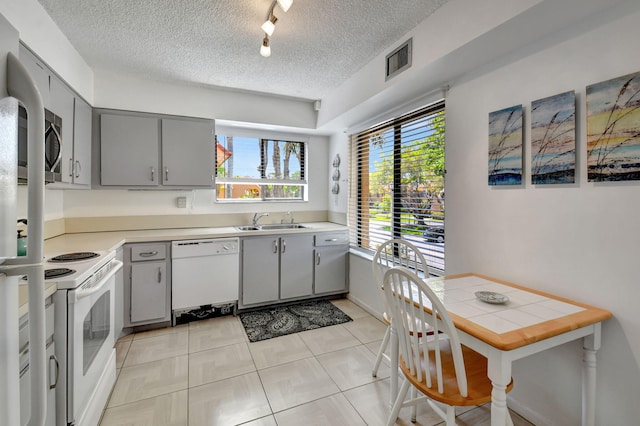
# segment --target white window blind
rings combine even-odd
[[[416,244],[426,257],[429,267],[433,272],[444,271],[445,216],[444,203],[444,174],[445,107],[444,100],[397,118],[383,123],[351,136],[350,153],[349,222],[352,246],[373,253],[381,243],[391,238],[401,238]]]

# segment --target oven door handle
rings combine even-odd
[[[102,277],[100,281],[92,286],[85,288],[84,289],[84,285],[80,287],[72,292],[72,299],[74,300],[69,300],[70,304],[96,293],[102,290],[102,289],[117,272],[122,268],[123,264],[121,261],[115,259],[111,261],[113,266],[106,275]]]

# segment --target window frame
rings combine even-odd
[[[403,231],[403,216],[414,215],[406,206],[407,200],[411,200],[411,195],[406,193],[407,185],[403,180],[403,174],[407,174],[402,167],[403,152],[415,142],[425,140],[429,135],[403,142],[402,128],[425,119],[430,127],[436,130],[436,125],[444,126],[445,114],[445,100],[441,99],[426,106],[349,135],[350,162],[349,181],[348,221],[351,237],[351,246],[354,251],[367,255],[374,255],[378,239],[385,238],[385,230],[373,229],[375,221],[378,226],[383,222],[375,220],[376,211],[388,213],[390,217],[383,223],[388,223],[388,238],[404,238],[431,253],[425,253],[431,275],[444,275],[444,241],[432,252],[432,240],[427,239],[426,232],[434,226],[433,219],[436,211],[430,203],[430,219],[424,219],[425,234],[412,240],[410,234]],[[392,178],[386,195],[391,195],[389,208],[374,209],[372,203],[371,191],[374,187],[370,178],[375,170],[370,168],[371,160],[372,136],[383,135],[391,130],[394,132],[388,137],[383,136],[382,155],[389,155],[392,160]],[[438,214],[444,231],[444,168],[441,172],[442,198],[438,200],[441,210]],[[441,141],[443,145],[445,138],[444,127],[442,127]],[[442,122],[436,122],[439,118],[440,113]],[[429,119],[433,116],[433,124]],[[417,245],[415,240],[420,240]]]
[[[308,190],[309,186],[308,175],[308,149],[309,137],[304,135],[264,131],[257,129],[251,129],[221,126],[216,126],[215,139],[216,145],[218,136],[227,136],[258,139],[260,141],[272,141],[300,143],[302,148],[300,164],[301,179],[277,179],[262,177],[264,178],[220,178],[217,174],[218,169],[216,166],[216,173],[214,178],[215,196],[215,203],[279,203],[283,202],[292,203],[308,202]],[[266,191],[262,188],[260,192],[261,198],[218,198],[218,185],[233,184],[256,185],[261,187],[270,185],[293,186],[300,186],[301,195],[300,198],[265,198]],[[264,177],[266,171],[261,161],[257,166]]]

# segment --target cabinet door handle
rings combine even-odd
[[[320,253],[317,253],[316,256],[316,265],[320,265]]]
[[[69,176],[72,177],[73,177],[74,173],[74,165],[73,160],[71,157],[69,160]]]
[[[78,178],[79,178],[81,171],[81,163],[78,161],[76,161],[75,164],[76,165],[75,170],[75,177]]]
[[[273,248],[274,246],[273,253],[278,253],[279,248],[278,245],[278,240],[274,240],[273,243]]]
[[[143,252],[139,253],[139,256],[142,257],[150,257],[154,256],[158,254],[158,251],[150,251],[148,252]]]
[[[155,180],[155,169],[154,167],[150,167],[150,173],[151,181],[154,182]]]
[[[159,284],[160,282],[161,284],[162,278],[162,273],[161,268],[158,268],[157,280]]]
[[[338,241],[337,238],[334,238],[330,239],[325,239],[325,242],[334,242]]]
[[[286,249],[286,241],[284,240],[282,240],[282,251],[280,252],[285,253]]]
[[[52,384],[50,384],[49,389],[55,389],[57,385],[59,377],[59,363],[55,355],[51,355],[49,359],[50,363],[53,360],[55,363],[55,382]]]
[[[165,167],[165,181],[168,181],[169,170],[168,167]]]

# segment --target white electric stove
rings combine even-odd
[[[56,355],[60,364],[60,377],[56,394],[57,424],[80,426],[97,424],[115,381],[115,342],[114,329],[115,275],[122,267],[122,263],[115,258],[115,252],[90,252],[58,253],[48,254],[44,265],[46,281],[56,283],[58,290],[53,297],[56,304],[55,315],[55,331]]]

